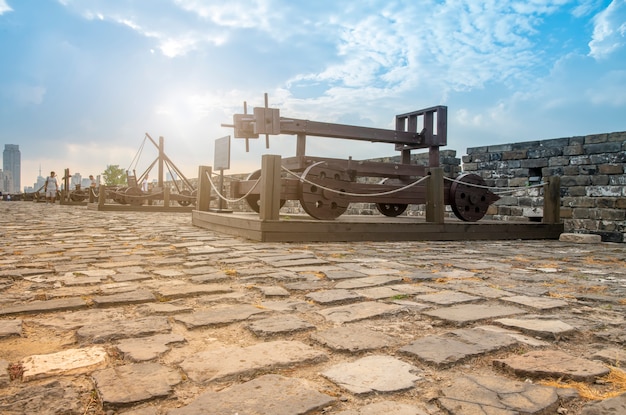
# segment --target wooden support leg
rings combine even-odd
[[[199,166],[198,179],[197,204],[196,204],[197,210],[202,211],[209,211],[210,207],[211,191],[212,191],[211,184],[208,177],[212,174],[212,168],[208,166]]]
[[[99,208],[102,208],[104,206],[106,198],[106,195],[108,187],[106,186],[100,186],[99,191],[98,198],[98,202]]]
[[[169,207],[170,205],[170,188],[166,186],[163,188],[164,196],[164,207]]]
[[[444,223],[444,210],[445,212],[444,194],[443,169],[439,167],[427,169],[427,174],[430,176],[427,182],[426,189],[426,221],[439,224]]]
[[[543,216],[542,223],[555,224],[560,223],[560,209],[561,205],[560,194],[560,176],[550,176],[547,183],[544,186],[544,197]]]
[[[261,184],[260,203],[260,210],[259,212],[261,221],[272,220],[279,220],[281,180],[281,157],[276,155],[263,155],[262,160],[260,186]]]

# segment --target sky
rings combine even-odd
[[[44,177],[51,171],[98,175],[110,164],[142,173],[158,157],[156,147],[144,139],[147,132],[155,140],[163,136],[165,154],[189,178],[196,178],[199,165],[214,165],[215,140],[231,134],[232,114],[242,113],[244,100],[250,108],[264,105],[265,92],[271,108],[278,108],[282,117],[393,129],[395,115],[437,105],[448,106],[448,146],[459,158],[471,147],[602,133],[626,130],[626,0],[315,0],[0,0],[0,144],[19,144],[21,153],[21,186],[32,185],[41,171]],[[267,150],[264,139],[252,140],[246,154],[244,140],[232,138],[230,167],[224,174],[248,172],[260,168],[262,154],[295,155],[295,136],[273,136]],[[312,137],[307,140],[307,155],[326,157],[363,159],[397,155],[393,145]]]

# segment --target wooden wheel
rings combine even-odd
[[[377,203],[376,206],[377,210],[382,214],[389,217],[396,217],[404,213],[408,206],[407,204],[382,203]],[[379,184],[390,184],[392,181],[400,183],[398,180],[391,180],[386,178],[379,182]]]
[[[343,214],[347,209],[349,202],[346,196],[336,192],[346,191],[349,184],[349,177],[345,172],[328,168],[320,165],[314,165],[309,167],[303,172],[299,186],[299,200],[302,207],[309,215],[317,219],[326,220],[331,220],[336,218]],[[322,189],[322,187],[334,190],[334,191]]]
[[[250,208],[257,213],[260,213],[260,194],[249,194],[245,199]],[[248,175],[247,180],[258,180],[261,176],[261,170],[257,170]],[[281,209],[285,204],[287,200],[281,199],[280,202]]]
[[[464,221],[472,222],[477,221],[484,217],[490,205],[500,198],[485,188],[473,186],[474,185],[485,186],[485,182],[481,176],[470,173],[466,173],[457,177],[456,181],[450,186],[450,205],[456,217]]]
[[[183,189],[180,193],[181,196],[185,196],[187,198],[183,200],[177,200],[177,203],[181,206],[185,207],[190,205],[192,202],[191,198],[192,194],[189,190],[185,189]]]
[[[143,196],[143,192],[139,188],[135,187],[128,187],[124,193],[124,198],[126,202],[133,206],[139,206],[144,204],[145,200]]]

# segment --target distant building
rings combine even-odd
[[[4,172],[3,177],[4,192],[9,193],[21,193],[21,156],[19,148],[19,145],[13,144],[6,144],[3,153],[3,170]]]

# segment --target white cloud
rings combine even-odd
[[[589,43],[589,55],[597,59],[604,59],[618,50],[623,49],[626,44],[626,0],[613,0],[606,9],[599,13],[594,18],[594,29],[592,39]]]
[[[6,0],[0,0],[0,15],[4,14],[5,13],[13,11],[13,10],[6,2]]]

